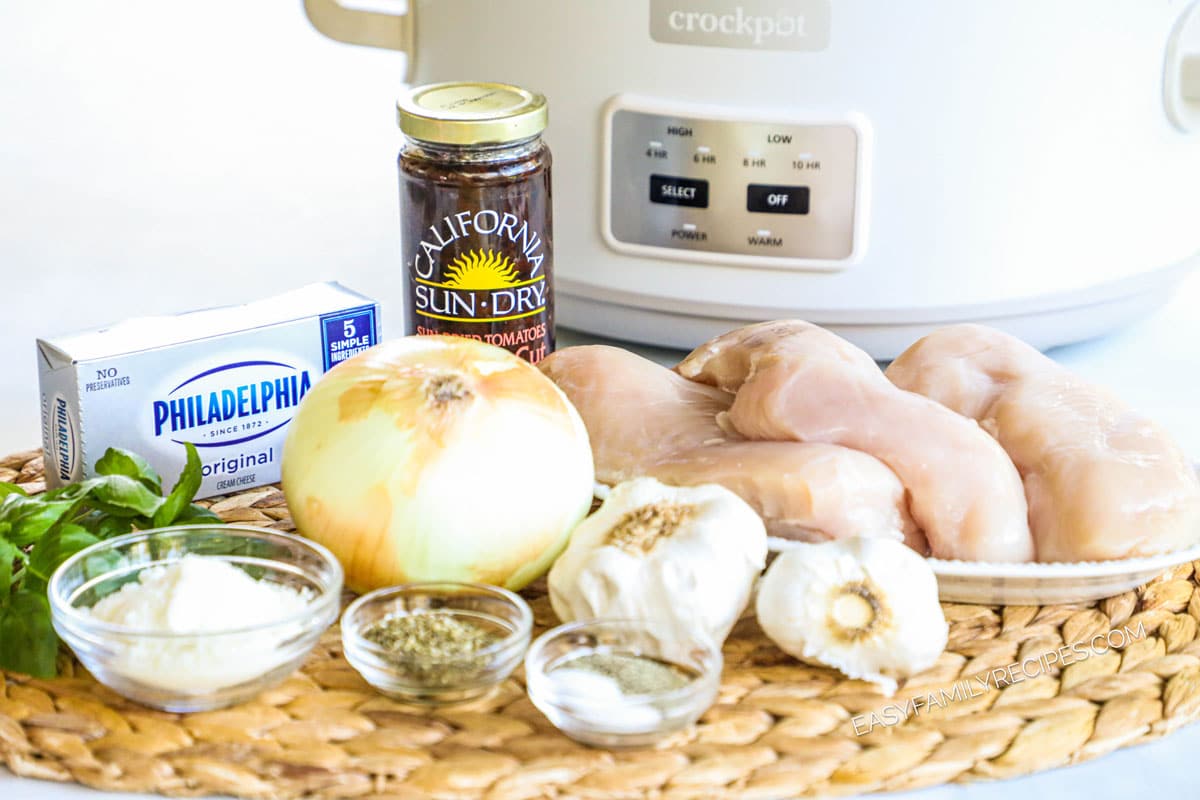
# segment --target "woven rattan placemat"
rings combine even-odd
[[[49,681],[0,672],[0,757],[16,775],[118,790],[193,796],[217,793],[250,798],[489,798],[780,798],[904,789],[958,781],[1011,777],[1085,760],[1169,733],[1200,715],[1200,599],[1193,564],[1185,565],[1140,589],[1091,605],[999,608],[946,604],[950,645],[935,667],[909,681],[894,698],[882,698],[869,685],[789,659],[761,634],[754,620],[742,620],[724,648],[726,664],[719,701],[694,728],[655,748],[612,752],[584,747],[560,735],[526,698],[518,675],[490,698],[464,707],[427,712],[391,701],[370,689],[342,658],[336,628],[329,631],[301,671],[251,704],[216,712],[181,715],[149,710],[119,698],[83,672]],[[267,487],[213,501],[212,508],[229,521],[292,529],[281,491]],[[0,459],[0,478],[41,490],[42,462],[35,452]],[[543,590],[527,590],[540,629],[555,623]],[[1047,663],[1052,652],[1079,658],[1062,669]],[[908,719],[888,726],[903,708]]]

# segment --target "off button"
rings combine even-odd
[[[808,214],[810,190],[805,186],[793,186],[750,184],[747,189],[747,210],[751,212],[789,214]]]
[[[708,181],[679,177],[659,175],[650,175],[650,201],[654,203],[701,208],[708,208],[708,194],[709,186]]]

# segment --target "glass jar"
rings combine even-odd
[[[406,334],[465,336],[503,347],[534,364],[554,350],[554,317],[551,182],[551,155],[540,135],[548,123],[545,97],[511,85],[484,83],[445,83],[415,88],[398,101],[398,121],[406,140],[399,154],[401,242],[406,274],[405,310]]]

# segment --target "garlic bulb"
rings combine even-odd
[[[757,615],[762,629],[782,650],[802,660],[834,667],[848,676],[875,682],[891,695],[897,689],[896,677],[907,677],[932,665],[947,645],[948,627],[939,604],[936,579],[926,560],[900,542],[878,538],[854,538],[819,544],[801,544],[779,555],[760,582],[756,604]]]
[[[732,492],[716,484],[682,488],[667,486],[651,478],[640,478],[617,485],[597,512],[574,529],[569,545],[550,570],[548,585],[553,610],[563,622],[597,617],[673,619],[689,630],[703,630],[720,646],[749,602],[751,590],[765,563],[768,544],[764,525],[752,508]]]

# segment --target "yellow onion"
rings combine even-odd
[[[498,347],[463,338],[424,336],[390,340],[346,361],[327,373],[307,394],[294,417],[284,450],[282,481],[289,508],[300,533],[327,546],[342,562],[348,587],[358,591],[412,581],[439,580],[485,582],[517,590],[543,574],[565,546],[571,530],[590,510],[593,488],[593,464],[586,429],[570,401],[539,369]]]

